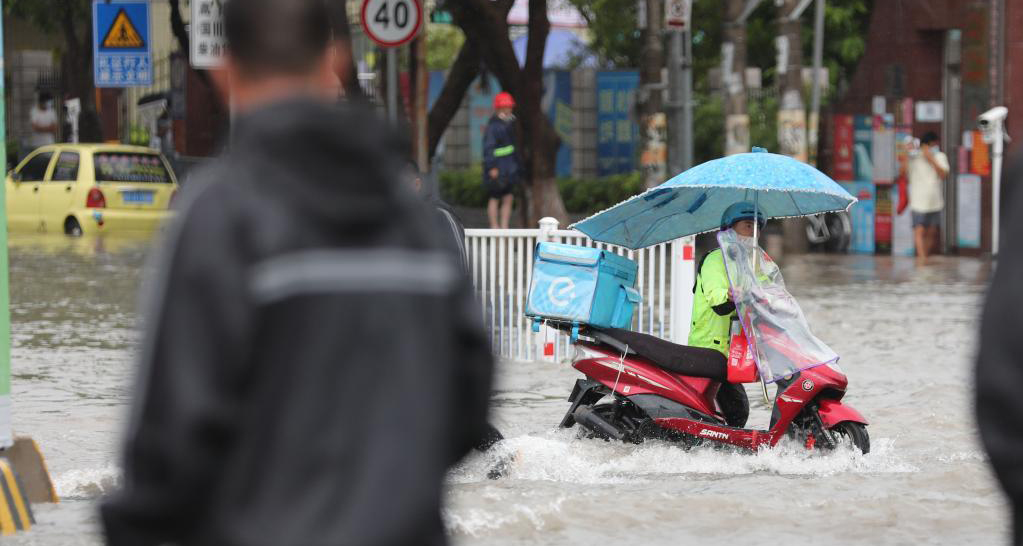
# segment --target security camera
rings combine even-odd
[[[997,106],[985,112],[978,117],[978,124],[982,130],[1002,122],[1006,119],[1009,110],[1003,106]]]
[[[1003,106],[997,106],[985,112],[978,117],[978,127],[982,132],[984,142],[991,143],[997,140],[1008,140],[1008,136],[1004,131],[1004,122],[1008,113],[1008,109]]]

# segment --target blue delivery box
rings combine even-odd
[[[635,290],[638,267],[634,261],[605,250],[565,244],[539,242],[536,248],[533,270],[526,309],[526,315],[539,321],[546,320],[603,327],[630,328],[634,307],[642,300],[639,292]]]

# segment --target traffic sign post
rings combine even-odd
[[[94,83],[96,87],[116,87],[149,86],[153,84],[152,59],[150,39],[150,13],[148,1],[130,0],[93,0],[93,19]]]
[[[419,31],[423,23],[423,8],[421,0],[363,0],[360,12],[362,26],[366,35],[378,45],[387,49],[387,107],[389,120],[393,123],[397,121],[397,63],[394,49],[411,41]]]

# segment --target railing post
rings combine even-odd
[[[671,342],[678,344],[686,344],[690,329],[693,298],[693,289],[696,274],[695,267],[695,236],[689,236],[672,241],[671,246],[670,298],[669,302],[671,307],[670,316]]]
[[[539,335],[535,337],[538,350],[533,354],[537,354],[541,360],[551,362],[557,362],[557,356],[555,350],[555,338],[560,335],[558,331],[545,325],[541,325]],[[539,220],[539,229],[538,242],[554,242],[555,237],[554,233],[558,228],[559,224],[558,220],[552,217],[545,217]]]
[[[540,231],[538,240],[542,242],[554,242],[554,237],[553,232],[557,230],[559,225],[558,220],[552,217],[545,217],[539,220],[539,229]]]

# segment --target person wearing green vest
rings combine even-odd
[[[514,197],[513,196],[514,187],[518,184],[521,172],[518,154],[516,148],[517,135],[515,129],[516,122],[513,113],[515,102],[512,96],[506,92],[496,94],[493,102],[494,114],[487,123],[484,133],[483,148],[484,161],[483,168],[483,182],[488,195],[488,216],[491,229],[507,229],[509,226]]]
[[[730,285],[721,250],[716,248],[702,258],[697,269],[697,278],[694,292],[692,316],[692,323],[688,340],[688,345],[696,347],[710,348],[719,351],[727,358],[730,344],[730,323],[735,314],[735,305],[730,296]],[[721,230],[731,229],[741,236],[752,237],[754,233],[754,218],[759,223],[762,230],[766,222],[764,215],[750,202],[738,202],[727,208],[722,217]]]

